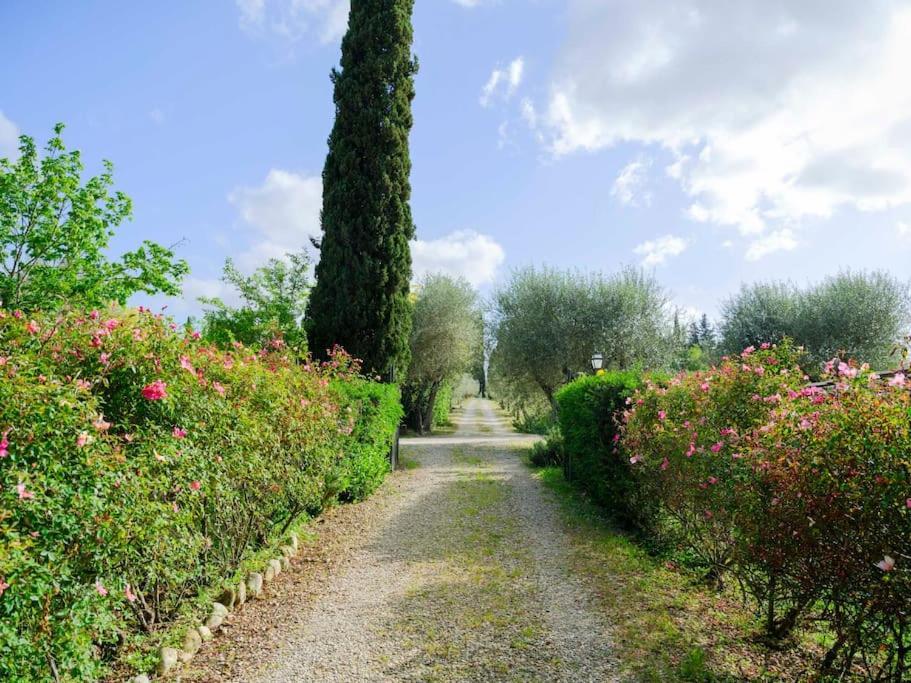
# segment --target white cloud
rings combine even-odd
[[[271,169],[261,185],[253,187],[237,187],[228,196],[228,201],[239,210],[242,221],[253,230],[253,246],[242,253],[237,260],[243,268],[253,268],[272,258],[279,258],[289,251],[295,251],[307,246],[310,237],[316,237],[321,233],[319,216],[322,202],[322,188],[320,176],[310,177],[279,169]]]
[[[471,230],[460,230],[435,240],[414,240],[411,244],[414,278],[419,279],[428,273],[435,273],[439,272],[454,276],[461,276],[474,286],[478,286],[489,283],[494,279],[497,269],[505,259],[504,249],[491,237]]]
[[[268,36],[291,44],[307,39],[315,39],[324,44],[331,43],[341,38],[347,27],[349,0],[235,0],[239,13],[239,24],[244,31],[254,35]]]
[[[911,5],[903,0],[805,0],[797,3],[786,0],[684,0],[672,4],[661,0],[569,0],[569,32],[559,57],[546,107],[538,116],[540,128],[548,133],[547,145],[556,156],[632,142],[664,148],[676,159],[666,170],[691,198],[690,217],[697,221],[731,226],[754,239],[747,250],[750,259],[794,246],[803,219],[830,216],[842,206],[870,212],[911,203],[911,89],[907,84],[907,66],[911,61]]]
[[[753,261],[758,260],[770,254],[780,251],[789,251],[797,248],[799,243],[791,229],[782,229],[771,232],[752,240],[749,244],[746,254],[747,260]]]
[[[903,221],[898,221],[896,228],[897,232],[900,238],[905,239],[911,240],[911,224]]]
[[[645,189],[648,170],[651,165],[651,161],[640,157],[624,166],[616,177],[610,192],[622,204],[635,207],[640,206],[648,206],[651,202],[652,194]]]
[[[13,159],[18,156],[18,140],[20,133],[19,128],[9,119],[4,114],[0,109],[0,158],[6,158]]]
[[[491,73],[483,88],[479,99],[481,106],[488,107],[496,96],[502,94],[502,98],[507,101],[515,94],[523,79],[524,73],[524,58],[520,56],[513,60],[504,68],[496,67]]]
[[[452,0],[457,4],[463,7],[469,8],[473,8],[485,4],[485,0]]]
[[[643,256],[642,264],[647,267],[660,265],[666,262],[668,258],[677,256],[684,252],[688,244],[685,239],[672,235],[666,235],[654,240],[645,241],[634,248],[634,253]]]
[[[156,107],[149,112],[149,117],[156,125],[160,125],[164,123],[166,116],[163,110]]]

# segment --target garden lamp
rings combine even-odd
[[[600,353],[594,353],[591,358],[591,365],[593,370],[596,371],[602,369],[603,363],[603,355]]]

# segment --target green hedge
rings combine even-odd
[[[438,392],[434,406],[432,421],[432,426],[436,427],[449,424],[453,398],[453,385],[451,381],[445,381],[441,386]]]
[[[591,376],[583,376],[564,386],[557,394],[558,418],[563,441],[564,470],[568,478],[580,485],[600,504],[619,517],[627,519],[638,515],[637,498],[633,493],[629,464],[618,453],[614,443],[619,434],[619,418],[629,399],[644,381],[638,371],[613,371]]]
[[[0,681],[50,681],[55,667],[61,681],[97,680],[115,659],[136,659],[178,619],[187,602],[233,576],[246,559],[275,541],[293,525],[338,500],[358,499],[376,488],[387,470],[386,455],[401,412],[396,389],[364,380],[352,360],[340,353],[328,364],[300,364],[276,339],[267,350],[254,351],[238,345],[227,351],[208,346],[147,311],[113,310],[29,316],[0,311]]]

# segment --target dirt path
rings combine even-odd
[[[357,522],[355,535],[341,527],[338,565],[284,595],[272,616],[284,622],[258,630],[258,636],[226,638],[256,649],[259,655],[241,667],[224,666],[215,680],[234,680],[246,683],[384,681],[610,681],[616,679],[608,628],[594,607],[594,597],[583,581],[566,573],[570,551],[554,501],[519,459],[519,451],[530,444],[531,437],[514,434],[488,401],[474,400],[465,405],[453,436],[402,439],[402,456],[419,466],[394,475],[375,497],[361,506],[368,514],[350,513]],[[222,646],[221,661],[232,660]]]

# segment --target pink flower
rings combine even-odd
[[[762,366],[758,366],[754,368],[754,373],[762,377],[765,373],[765,368]]]
[[[906,507],[909,509],[911,509],[911,498],[908,498],[906,501]]]
[[[105,330],[112,331],[117,328],[120,323],[117,319],[109,319],[102,324]]]
[[[889,380],[888,385],[894,387],[904,387],[906,383],[906,376],[902,373],[897,373]]]
[[[132,603],[136,601],[137,597],[133,592],[129,583],[127,583],[125,587],[125,596],[128,601]]]
[[[166,389],[166,383],[159,379],[145,386],[141,391],[143,398],[150,400],[159,400],[163,399],[167,396]]]
[[[27,491],[26,486],[21,480],[17,485],[17,490],[19,499],[21,500],[34,499],[34,492]]]
[[[196,372],[190,360],[187,356],[180,356],[180,367],[186,370],[192,374]]]
[[[812,425],[811,421],[805,418],[803,418],[799,423],[799,428],[802,430],[807,430],[811,429]]]
[[[660,468],[662,471],[667,470],[670,464],[669,461],[667,457],[665,457],[662,462]]]
[[[663,410],[659,410],[657,416],[658,414],[658,419],[662,421],[666,419],[666,415],[667,417],[666,411]]]
[[[690,457],[696,453],[696,446],[694,442],[690,442],[689,448],[686,453],[685,452],[686,457]]]
[[[98,320],[100,317],[100,312],[96,310],[92,310],[89,315],[90,319],[93,320]]]
[[[30,320],[27,324],[25,329],[28,333],[33,335],[38,333],[40,329],[36,321]]]
[[[17,319],[21,319],[24,315],[22,311],[18,309],[17,309],[13,311],[13,317]]]
[[[710,485],[716,485],[718,481],[716,477],[712,476],[710,476],[707,480]]]
[[[187,434],[186,430],[183,429],[177,426],[175,426],[172,431],[172,435],[174,438],[181,439],[185,438]]]
[[[710,386],[708,382],[703,382],[700,387],[703,392],[707,392],[710,390]]]
[[[6,589],[7,589],[11,586],[2,578],[0,578],[0,596],[2,596]]]
[[[761,344],[760,349],[765,350],[769,350],[767,349],[771,348],[771,344],[769,342],[765,342]]]
[[[201,486],[201,485],[200,481],[196,480],[195,480],[191,482],[189,486],[191,490],[196,491],[200,490]]]
[[[614,443],[618,443],[620,440],[620,435],[619,433],[615,433],[613,437],[613,441]]]
[[[711,446],[711,450],[713,453],[717,453],[721,451],[724,446],[724,442],[717,442]]]
[[[227,357],[223,362],[223,366],[225,369],[229,369],[233,368],[234,362],[230,357]]]
[[[885,572],[889,572],[892,571],[895,565],[895,561],[890,555],[885,555],[883,559],[875,564],[878,568]]]
[[[743,351],[741,355],[743,357],[747,357],[751,355],[756,350],[754,346],[747,346]]]
[[[8,427],[3,433],[1,438],[0,436],[0,458],[4,458],[8,456],[9,440],[8,442],[7,436],[11,430]]]
[[[107,366],[109,364],[110,360],[110,354],[106,352],[102,352],[99,357],[99,362],[103,365]]]
[[[849,366],[849,365],[841,361],[838,365],[838,371],[839,375],[850,379],[855,377],[858,373],[857,368]]]
[[[201,337],[201,332],[197,331],[194,330],[191,334],[191,338],[195,340],[199,340]]]
[[[108,591],[99,578],[95,583],[95,588],[98,594],[103,597],[108,595]]]
[[[90,443],[91,438],[87,432],[83,431],[78,435],[76,442],[77,447],[83,447],[89,443]]]
[[[103,416],[100,416],[94,421],[93,426],[96,430],[101,432],[106,431],[112,426],[111,423],[104,420]]]
[[[224,396],[226,391],[224,386],[215,380],[212,385],[214,390],[222,396]]]

